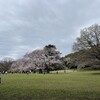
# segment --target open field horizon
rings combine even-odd
[[[55,74],[57,73],[47,74],[28,74],[30,75],[24,74],[12,74],[2,75],[2,82],[0,85],[0,100],[100,100],[100,71],[78,71],[72,72],[74,71],[69,71],[65,74],[63,73]]]

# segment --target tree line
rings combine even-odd
[[[25,54],[22,59],[19,59],[15,61],[11,58],[6,58],[0,61],[0,70],[1,72],[10,70],[11,71],[17,72],[21,71],[34,70],[44,70],[48,72],[48,74],[50,70],[56,70],[65,69],[66,67],[71,68],[89,68],[95,67],[94,68],[100,69],[100,25],[96,24],[94,24],[90,26],[82,29],[80,32],[80,36],[76,38],[75,42],[73,44],[73,48],[72,46],[73,52],[74,53],[69,54],[64,57],[61,57],[61,54],[57,49],[55,45],[50,45],[52,44],[46,45],[43,49],[39,49],[32,52],[28,53]]]
[[[80,69],[81,68],[85,68],[96,69],[100,69],[100,25],[96,24],[94,24],[90,26],[85,28],[80,31],[80,35],[73,44],[73,49],[74,53],[67,55],[66,58],[69,58],[67,57],[72,58],[69,60],[69,64],[70,62],[71,66],[75,66]]]

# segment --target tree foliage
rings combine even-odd
[[[7,58],[2,59],[0,62],[0,71],[3,72],[4,70],[4,72],[9,70],[11,66],[14,61],[14,59],[10,58],[7,57]]]
[[[46,46],[42,49],[34,50],[33,52],[27,53],[25,54],[23,58],[18,60],[14,63],[13,62],[11,70],[14,71],[20,72],[24,71],[35,70],[39,69],[46,70],[48,72],[51,70],[59,69],[63,69],[64,68],[63,65],[63,61],[62,61],[60,56],[60,52],[58,51],[57,50],[55,45],[51,45],[51,44]]]
[[[86,51],[86,55],[93,57],[99,60],[100,60],[100,25],[96,24],[95,24],[91,26],[83,29],[80,31],[80,37],[77,38],[75,43],[73,45],[73,50],[76,51],[83,51],[81,50]]]

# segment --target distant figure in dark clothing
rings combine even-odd
[[[55,73],[58,74],[58,71]]]

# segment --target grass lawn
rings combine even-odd
[[[53,73],[51,74],[44,74],[46,75],[40,74],[28,74],[30,75],[24,74],[13,74],[3,75],[2,78],[2,82],[0,85],[0,100],[100,100],[100,71],[82,71],[74,72],[70,71],[65,74],[61,72],[58,74]]]

